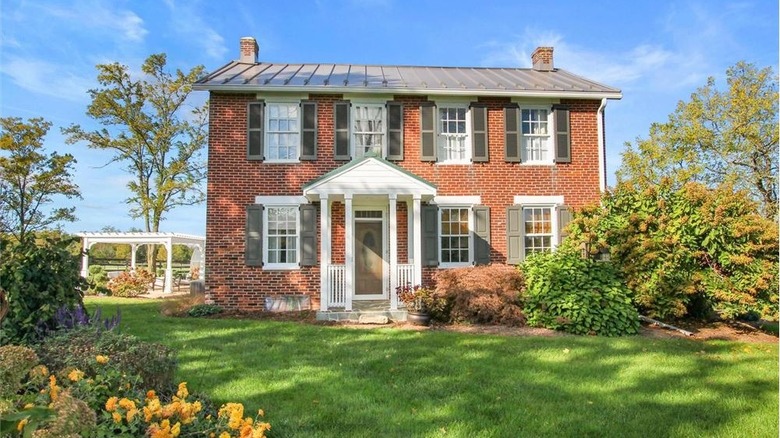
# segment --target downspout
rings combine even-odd
[[[607,102],[607,98],[602,98],[600,106],[597,112],[598,145],[599,167],[599,180],[600,192],[603,193],[606,191],[606,168],[605,145],[605,136],[603,122],[604,109],[605,109]]]

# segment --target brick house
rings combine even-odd
[[[486,68],[272,63],[258,62],[258,47],[254,38],[241,38],[240,57],[196,82],[195,89],[210,91],[210,131],[208,165],[206,251],[206,282],[208,298],[229,309],[260,310],[275,297],[308,296],[322,318],[354,315],[371,306],[403,319],[395,291],[400,284],[428,284],[436,270],[478,264],[520,262],[527,253],[555,249],[570,210],[597,201],[606,184],[604,142],[604,109],[608,99],[621,99],[621,91],[553,67],[553,47],[539,47],[532,55],[533,68]]]

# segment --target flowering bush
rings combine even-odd
[[[396,287],[399,300],[403,303],[408,311],[419,312],[434,313],[441,310],[445,304],[445,300],[432,289],[423,287],[419,285],[413,287],[409,285]]]
[[[143,269],[138,269],[134,272],[123,271],[115,278],[109,281],[107,286],[110,291],[112,296],[121,297],[135,297],[146,292],[149,286],[154,279],[154,275]]]
[[[0,435],[14,437],[20,436],[41,438],[90,436],[99,438],[119,436],[173,438],[180,436],[197,436],[226,438],[237,437],[262,438],[271,427],[269,423],[259,420],[265,414],[260,409],[254,418],[244,415],[244,406],[239,403],[227,403],[217,410],[209,407],[211,403],[190,397],[186,382],[180,383],[174,395],[162,398],[153,390],[142,391],[138,376],[122,374],[111,367],[113,360],[109,355],[91,356],[92,373],[76,368],[69,368],[53,375],[45,365],[37,365],[21,373],[24,378],[0,405]],[[13,372],[17,374],[20,368],[29,367],[33,352],[25,347],[4,348],[5,356],[11,357],[10,351],[24,360],[14,361]],[[1,362],[2,372],[11,366]]]

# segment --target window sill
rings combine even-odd
[[[473,163],[470,161],[438,161],[434,164],[441,165],[446,165],[444,166],[451,165],[470,165]]]
[[[472,266],[474,265],[470,262],[466,262],[462,263],[440,263],[438,267],[440,269],[452,269],[466,267]]]
[[[300,163],[300,160],[265,160],[266,165],[267,164],[296,164]]]
[[[557,163],[549,161],[548,161],[527,161],[519,163],[522,166],[553,166]]]
[[[269,264],[267,263],[263,265],[263,271],[284,271],[299,270],[300,266],[296,263],[297,264]]]

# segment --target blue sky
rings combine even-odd
[[[95,64],[118,61],[138,72],[145,57],[152,53],[166,52],[171,67],[185,69],[202,63],[210,71],[238,57],[238,41],[243,35],[258,38],[261,60],[277,62],[326,62],[466,66],[530,66],[530,54],[538,45],[553,45],[556,66],[623,90],[624,98],[607,105],[607,159],[609,179],[612,183],[624,143],[647,135],[651,122],[664,121],[677,105],[713,75],[722,83],[727,67],[741,60],[778,69],[778,2],[774,0],[723,1],[558,1],[554,2],[496,1],[317,0],[313,1],[173,1],[37,1],[1,0],[0,7],[0,116],[44,117],[54,124],[45,142],[50,149],[73,154],[77,159],[76,179],[84,199],[75,203],[78,222],[63,225],[66,231],[96,231],[109,224],[123,231],[143,224],[128,217],[126,184],[129,178],[117,164],[108,164],[110,152],[92,150],[83,145],[66,145],[58,129],[74,122],[93,129],[96,124],[85,116],[89,89],[97,86]],[[174,210],[162,225],[163,231],[205,234],[205,205]],[[200,92],[194,98],[203,102],[207,93]]]

